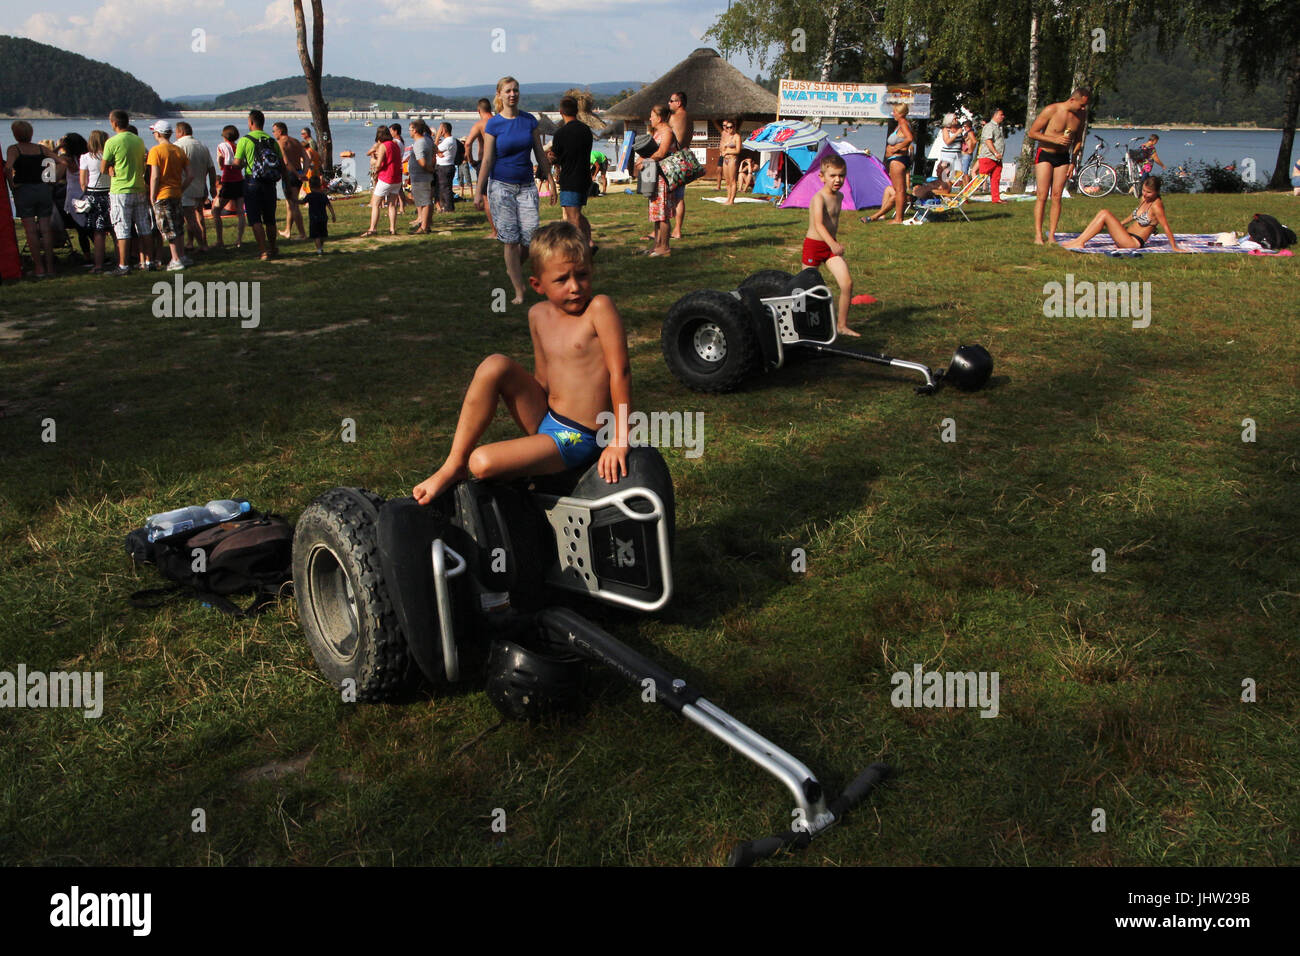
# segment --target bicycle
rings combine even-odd
[[[1131,138],[1124,150],[1124,162],[1122,167],[1117,167],[1117,191],[1128,192],[1138,198],[1140,190],[1140,185],[1145,175],[1140,165],[1146,159],[1141,155],[1140,144],[1146,142],[1146,137],[1137,136]]]
[[[1103,161],[1105,153],[1112,148],[1101,137],[1093,134],[1098,144],[1084,163],[1080,165],[1075,174],[1075,187],[1077,192],[1090,198],[1101,198],[1116,190],[1119,182],[1119,175],[1115,167]]]

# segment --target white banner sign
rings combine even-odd
[[[930,95],[928,85],[922,88],[900,85],[891,86],[868,84],[824,83],[802,80],[782,79],[779,86],[778,116],[810,116],[835,118],[878,119],[890,119],[895,104],[909,105],[909,115],[914,118],[930,118]]]

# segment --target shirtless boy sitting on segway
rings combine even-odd
[[[590,249],[584,235],[570,223],[556,222],[538,229],[530,246],[531,286],[547,299],[529,309],[529,325],[534,351],[533,372],[501,354],[489,356],[478,367],[466,393],[450,451],[442,467],[412,490],[416,501],[425,506],[472,472],[477,477],[502,479],[555,473],[599,461],[598,472],[609,483],[627,475],[630,369],[624,325],[610,297],[593,294]],[[525,436],[475,447],[493,419],[499,400],[503,400]],[[604,414],[614,410],[612,438],[602,449],[597,440]]]
[[[1055,242],[1055,235],[1061,212],[1061,195],[1072,172],[1083,143],[1080,136],[1091,95],[1090,88],[1081,87],[1073,91],[1068,100],[1051,104],[1041,111],[1026,133],[1027,138],[1037,141],[1039,145],[1035,150],[1033,159],[1036,182],[1036,197],[1034,215],[1036,233],[1035,244],[1044,244],[1043,229],[1044,207],[1050,195],[1051,201],[1050,226],[1047,236],[1047,242]]]

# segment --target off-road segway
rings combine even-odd
[[[388,697],[423,677],[435,687],[481,680],[492,703],[509,718],[530,718],[577,703],[586,661],[603,664],[637,687],[640,693],[698,725],[781,780],[796,800],[798,828],[777,837],[740,844],[730,856],[732,865],[746,865],[788,847],[802,847],[856,804],[888,772],[884,764],[873,764],[832,801],[806,765],[702,697],[700,693],[562,603],[574,594],[632,610],[652,613],[668,604],[673,592],[671,552],[675,530],[673,487],[663,458],[652,448],[634,448],[628,456],[629,476],[610,486],[595,469],[512,483],[465,481],[425,508],[408,498],[386,501],[364,489],[336,488],[320,496],[301,514],[295,534],[293,564],[300,621],[319,667],[336,686],[350,687],[361,700]]]
[[[752,376],[782,367],[793,353],[816,353],[915,371],[922,375],[925,383],[915,388],[917,394],[932,394],[947,382],[969,392],[984,387],[992,373],[993,363],[988,351],[979,345],[958,346],[946,369],[938,372],[918,362],[836,346],[836,311],[834,298],[818,270],[810,267],[795,276],[776,270],[766,270],[747,277],[734,292],[697,291],[680,298],[669,311],[662,328],[662,348],[669,370],[686,386],[699,391],[718,392],[732,391]]]

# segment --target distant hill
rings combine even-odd
[[[420,90],[373,83],[348,77],[325,75],[322,79],[322,92],[331,109],[365,109],[375,102],[383,109],[404,109],[427,106],[437,109],[447,108],[443,101]],[[215,96],[208,105],[214,109],[260,108],[265,109],[307,109],[307,94],[305,77],[299,75],[275,80]]]
[[[570,89],[588,89],[593,95],[597,108],[603,108],[622,98],[627,90],[636,91],[644,84],[640,81],[609,81],[589,84],[575,82],[567,83],[521,83],[520,107],[526,110],[553,110],[557,108],[561,94]],[[449,106],[443,108],[473,110],[479,97],[491,99],[495,96],[495,83],[474,86],[418,88],[421,92],[444,99]]]
[[[1231,82],[1225,91],[1220,80],[1223,59],[1203,57],[1180,45],[1167,56],[1149,47],[1135,50],[1113,90],[1102,89],[1097,118],[1112,118],[1139,126],[1148,125],[1181,124],[1282,126],[1285,96],[1282,83],[1276,78],[1261,82],[1253,94],[1247,95],[1237,83]]]
[[[57,116],[105,116],[111,109],[120,108],[132,113],[159,115],[168,112],[169,106],[154,89],[128,73],[105,63],[24,38],[0,35],[0,114],[42,113]]]
[[[382,109],[395,110],[426,107],[436,110],[473,110],[479,97],[493,98],[496,84],[443,88],[403,88],[350,78],[327,75],[322,80],[323,94],[331,109],[365,109],[375,102]],[[308,109],[305,80],[297,75],[218,95],[178,97],[181,101],[213,109],[237,109],[255,107],[263,109]],[[590,88],[598,108],[610,104],[626,91],[639,89],[641,84],[634,80],[586,85],[574,83],[538,83],[524,86],[520,107],[529,110],[555,110],[562,93],[571,88]]]

